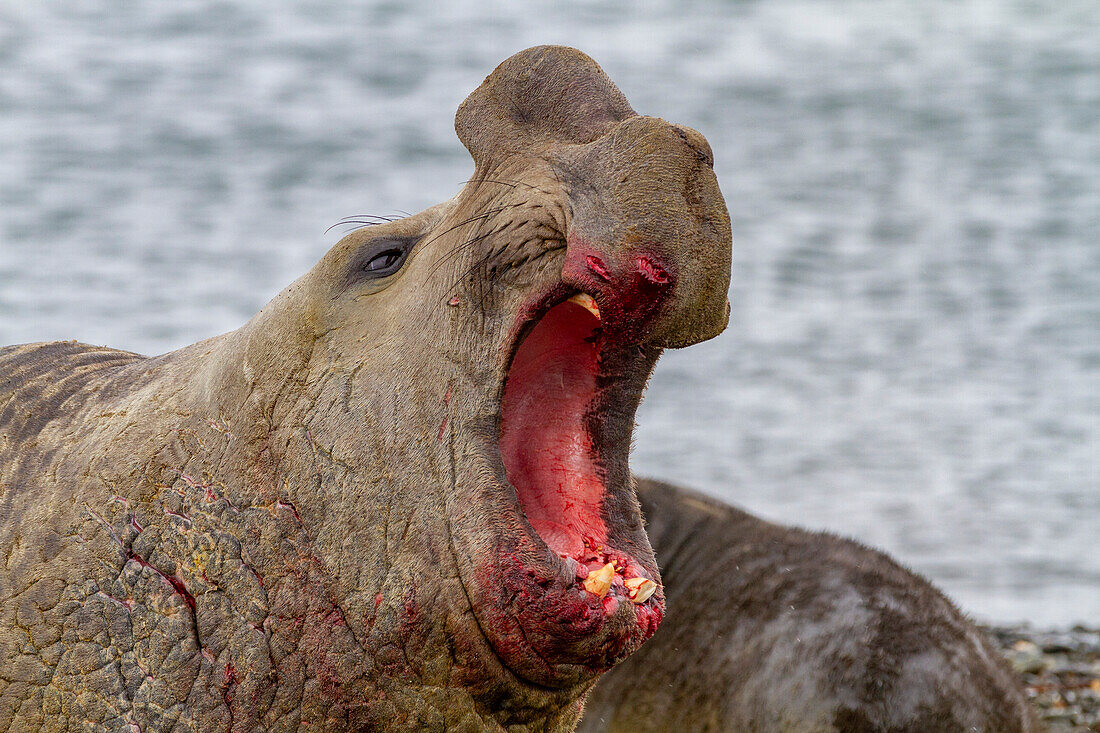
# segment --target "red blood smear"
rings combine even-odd
[[[592,337],[600,321],[585,308],[567,301],[552,308],[534,327],[518,348],[506,383],[502,407],[501,452],[508,479],[517,490],[519,501],[531,525],[552,550],[561,555],[578,556],[584,552],[584,537],[606,542],[607,530],[600,513],[605,488],[593,456],[591,439],[585,428],[584,417],[596,393],[597,350]]]

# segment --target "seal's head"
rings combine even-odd
[[[533,709],[575,701],[599,674],[638,647],[658,627],[664,607],[659,575],[634,494],[628,460],[634,414],[660,350],[692,344],[717,335],[727,323],[731,246],[730,222],[712,168],[712,152],[699,132],[637,113],[593,60],[572,48],[538,46],[503,62],[459,107],[455,128],[476,162],[475,174],[455,198],[414,216],[350,233],[268,310],[297,313],[296,326],[265,337],[253,360],[272,359],[291,343],[308,344],[309,373],[300,417],[314,454],[280,457],[281,469],[312,476],[319,445],[336,466],[302,492],[298,505],[322,513],[321,530],[343,555],[325,559],[349,599],[361,594],[373,635],[407,633],[418,624],[432,626],[452,662],[441,684],[462,683],[481,701],[519,719]],[[424,654],[405,654],[406,674],[432,676]]]

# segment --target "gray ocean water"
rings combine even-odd
[[[777,521],[833,530],[885,549],[934,580],[978,619],[1054,625],[1100,622],[1100,12],[1095,1],[674,2],[296,3],[0,0],[0,343],[72,338],[155,354],[238,326],[338,240],[324,229],[348,214],[412,212],[452,196],[473,169],[451,126],[455,107],[499,61],[526,45],[572,44],[595,56],[640,111],[691,125],[708,135],[735,228],[732,326],[715,341],[663,357],[640,416],[633,464],[641,471],[691,484]]]

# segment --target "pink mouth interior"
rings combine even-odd
[[[539,320],[520,345],[514,357],[504,390],[500,446],[505,470],[530,524],[544,541],[558,556],[580,558],[588,549],[606,543],[607,530],[600,511],[605,488],[595,461],[592,440],[585,426],[585,416],[596,395],[598,363],[594,336],[601,322],[581,305],[567,301],[554,306]]]

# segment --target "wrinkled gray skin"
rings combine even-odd
[[[607,346],[603,367],[610,375],[588,427],[601,447],[607,490],[601,504],[610,542],[659,582],[626,464],[634,409],[661,348],[688,345],[718,334],[727,323],[731,244],[729,221],[704,138],[693,130],[637,114],[594,62],[572,48],[540,47],[517,54],[497,68],[457,111],[456,130],[475,160],[474,176],[455,198],[409,218],[351,233],[239,330],[155,358],[63,341],[0,350],[0,731],[253,731],[450,730],[567,731],[575,727],[585,695],[601,673],[638,647],[648,635],[628,601],[606,616],[529,525],[505,476],[497,443],[504,378],[520,326],[553,301],[584,290],[600,303]],[[374,278],[365,266],[385,247],[412,248],[397,273]],[[664,595],[658,590],[645,608],[659,616]]]
[[[1042,730],[1014,675],[978,629],[930,584],[878,552],[846,539],[774,525],[690,491],[643,478],[637,490],[665,584],[668,617],[642,649],[603,677],[590,697],[579,732],[736,731],[746,733],[1026,733]]]

